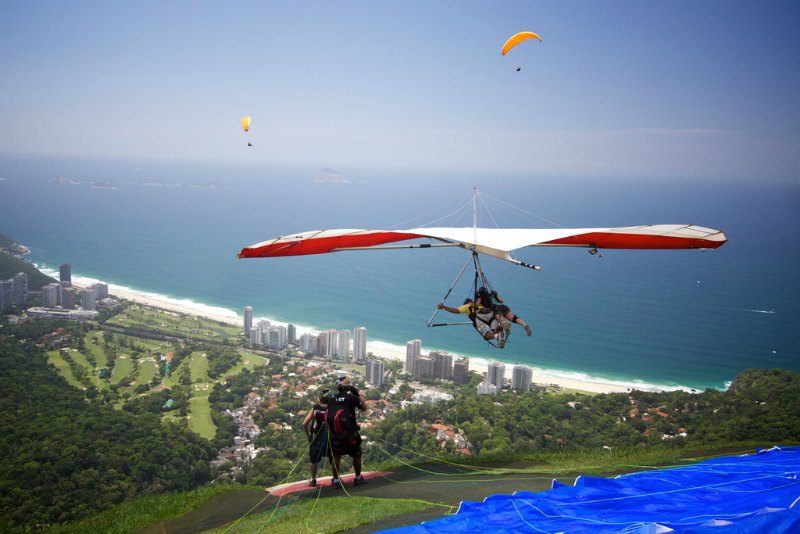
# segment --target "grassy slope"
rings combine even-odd
[[[167,519],[184,515],[219,494],[234,489],[242,489],[244,486],[208,486],[194,491],[159,495],[146,496],[121,503],[98,515],[83,520],[54,527],[48,530],[49,532],[64,533],[82,533],[89,532],[122,533],[135,532],[147,526]]]
[[[364,497],[351,497],[344,496],[321,499],[306,500],[284,506],[275,510],[244,518],[233,526],[228,526],[212,531],[216,533],[240,533],[263,532],[293,534],[298,532],[331,533],[343,531],[392,517],[416,512],[428,509],[437,505],[426,501],[405,499],[383,499]]]

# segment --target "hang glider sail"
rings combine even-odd
[[[528,267],[534,267],[512,257],[511,252],[525,247],[542,246],[568,246],[595,249],[716,249],[728,240],[722,231],[693,225],[667,224],[612,228],[546,229],[516,229],[464,227],[417,228],[406,230],[339,229],[313,231],[279,237],[243,248],[238,254],[238,258],[265,258],[329,253],[350,250],[380,250],[399,248],[459,247]],[[385,246],[392,243],[417,239],[430,239],[433,243]]]

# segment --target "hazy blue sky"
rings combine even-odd
[[[645,176],[797,180],[800,159],[800,2],[281,2],[5,2],[0,3],[0,153],[195,159],[331,166],[343,172],[349,167],[389,167],[634,177]],[[528,29],[539,32],[544,42],[525,42],[504,59],[498,51],[509,34]],[[242,114],[253,115],[251,138],[257,148],[248,150],[238,122]]]

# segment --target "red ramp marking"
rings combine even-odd
[[[331,476],[317,478],[317,487],[312,487],[308,485],[309,480],[288,483],[275,486],[268,488],[267,491],[272,495],[278,497],[309,490],[315,490],[322,486],[330,486],[332,480]],[[362,472],[362,476],[367,480],[379,477],[387,476],[392,474],[392,472],[374,471]],[[340,479],[345,485],[351,486],[355,477],[354,473],[341,476]]]

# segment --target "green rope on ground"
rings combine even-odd
[[[243,515],[224,529],[222,534],[226,533],[240,522],[251,513],[267,499],[268,499],[270,495],[267,491],[267,495],[257,503]],[[309,445],[286,477],[282,481],[279,485],[286,483],[300,464],[302,459],[308,452],[310,448],[310,443]],[[282,493],[267,522],[271,519],[282,499],[283,495]]]
[[[494,470],[495,468],[479,466],[473,466],[450,461],[436,457],[412,450],[396,444],[391,443],[383,439],[376,436],[372,436],[373,439],[379,440],[386,444],[417,455],[429,458],[436,461],[468,469],[473,469],[477,471],[482,470]]]
[[[302,460],[310,450],[311,445],[310,442],[305,451],[301,456],[296,462],[292,469],[287,476],[281,483],[282,484],[286,483],[300,464],[302,463]],[[261,532],[266,525],[271,521],[275,514],[282,500],[285,493],[282,492],[271,513],[264,524],[255,532]]]
[[[322,489],[322,485],[318,482],[318,490],[311,509],[305,521],[305,526],[308,531],[312,533],[314,532],[309,528],[308,523],[312,516],[316,508],[318,502],[320,498]],[[318,469],[317,475],[322,474],[322,471]]]

